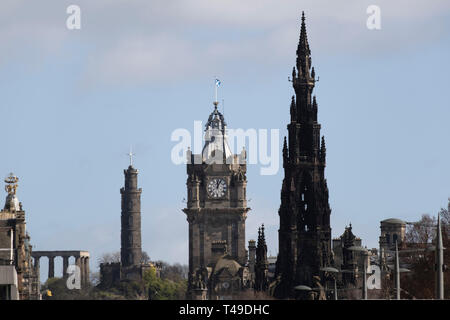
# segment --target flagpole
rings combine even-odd
[[[217,85],[216,81],[217,77],[216,76],[214,80],[215,92],[215,102],[218,102],[217,93]]]

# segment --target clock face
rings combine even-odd
[[[227,185],[224,179],[220,178],[214,178],[209,181],[207,187],[208,194],[213,198],[220,198],[224,197],[227,191]]]

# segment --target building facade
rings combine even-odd
[[[5,188],[7,195],[4,207],[0,212],[0,296],[5,299],[35,300],[40,299],[40,286],[39,273],[35,270],[32,257],[32,246],[30,243],[30,237],[26,230],[26,216],[21,203],[16,195],[19,179],[11,173],[5,180],[6,185]]]
[[[345,231],[339,238],[333,239],[333,244],[334,262],[336,266],[340,271],[346,271],[341,274],[342,284],[346,287],[352,286],[356,285],[357,273],[362,268],[358,268],[358,262],[362,259],[358,259],[359,255],[350,249],[352,247],[361,247],[361,239],[356,237],[353,233],[351,224],[347,227],[345,227]]]
[[[297,50],[297,61],[292,73],[292,83],[295,94],[292,98],[290,109],[290,116],[291,120],[287,127],[288,131],[288,140],[284,139],[283,154],[283,164],[285,176],[282,185],[281,196],[279,238],[279,252],[276,275],[278,284],[275,289],[275,296],[279,298],[295,297],[294,287],[298,285],[312,286],[314,282],[313,277],[321,275],[320,268],[332,265],[330,216],[331,212],[328,200],[328,188],[324,173],[326,162],[325,138],[320,136],[321,125],[317,121],[318,106],[316,98],[312,93],[316,82],[315,71],[311,64],[311,53],[307,37],[304,14],[301,24],[300,38]]]
[[[406,232],[406,222],[400,219],[394,218],[390,218],[384,220],[380,222],[380,226],[379,249],[378,256],[379,260],[378,262],[380,266],[383,270],[387,269],[388,260],[392,260],[393,255],[394,257],[393,251],[395,251],[395,245],[397,242],[399,249],[404,245]]]

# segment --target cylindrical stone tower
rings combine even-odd
[[[136,266],[141,264],[142,251],[141,244],[141,225],[140,198],[142,189],[137,187],[137,180],[138,170],[134,168],[130,165],[127,170],[124,170],[125,180],[125,186],[120,191],[122,196],[121,213],[121,263],[123,267]]]

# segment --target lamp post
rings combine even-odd
[[[400,300],[401,298],[400,274],[401,273],[406,272],[410,272],[411,270],[404,268],[400,268],[399,253],[408,252],[413,252],[424,251],[424,250],[413,249],[413,250],[410,249],[406,250],[398,250],[398,245],[397,240],[395,244],[394,259],[394,265],[388,265],[389,269],[394,270],[394,279],[396,291],[396,300]]]
[[[405,272],[410,272],[410,270],[405,268],[400,268],[399,261],[399,255],[398,244],[396,240],[396,244],[395,249],[396,247],[395,254],[395,263],[394,267],[395,271],[396,294],[396,299],[399,300],[401,299],[400,275],[400,273]]]
[[[436,299],[440,299],[440,300],[444,299],[444,282],[443,273],[444,269],[443,260],[443,250],[442,233],[441,228],[440,215],[438,215],[437,227],[436,240],[436,250],[435,254],[436,266]]]
[[[352,246],[347,249],[355,252],[359,252],[364,258],[363,267],[363,275],[362,292],[363,300],[367,300],[367,286],[366,282],[367,270],[367,262],[368,250],[365,248],[361,246]]]
[[[321,271],[331,273],[335,273],[334,282],[334,300],[338,300],[337,287],[337,273],[339,273],[339,270],[333,267],[325,267],[320,269]]]
[[[439,213],[438,215],[437,226],[427,225],[427,227],[436,227],[436,246],[428,246],[425,248],[414,249],[398,250],[398,245],[396,240],[394,268],[396,288],[396,297],[399,301],[401,292],[400,283],[400,272],[410,272],[411,270],[399,267],[399,253],[416,252],[431,251],[435,251],[435,258],[436,286],[435,291],[436,299],[444,299],[444,281],[443,272],[445,271],[445,267],[443,259],[443,251],[445,248],[443,247],[442,236],[441,223]]]
[[[399,300],[400,300],[400,269],[399,264],[398,247],[398,243],[396,240],[395,245],[395,263],[394,267],[395,271],[395,275],[396,293],[396,299]]]

